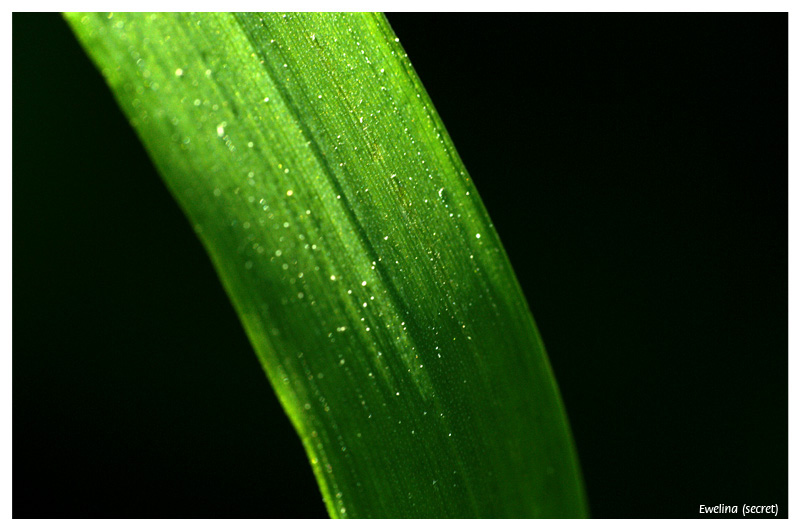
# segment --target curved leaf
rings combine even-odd
[[[564,412],[540,337],[499,239],[469,177],[429,99],[384,16],[372,14],[68,14],[68,21],[99,68],[209,253],[278,396],[303,441],[332,517],[578,517],[586,514],[577,462]]]

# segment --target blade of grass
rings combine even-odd
[[[473,185],[419,79],[384,17],[376,14],[67,14],[66,18],[103,75],[207,249],[271,383],[304,444],[332,517],[580,517],[586,512],[578,465],[565,415],[540,337],[499,239]]]

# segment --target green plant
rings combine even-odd
[[[429,99],[384,16],[370,14],[67,14],[66,18],[101,71],[211,257],[278,396],[303,441],[332,517],[579,517],[586,513],[579,471],[565,415],[541,340],[499,239],[471,181]]]

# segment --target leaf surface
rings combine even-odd
[[[539,334],[499,239],[474,186],[428,96],[385,18],[375,14],[103,14],[66,14],[69,23],[100,70],[211,257],[273,387],[302,440],[332,517],[582,517],[586,512],[579,470],[564,410]]]

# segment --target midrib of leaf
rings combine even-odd
[[[580,516],[586,514],[577,464],[563,409],[541,341],[505,253],[473,185],[425,91],[383,16],[367,14],[201,14],[195,15],[77,14],[66,17],[106,78],[115,95],[207,249],[280,400],[301,437],[332,517],[474,517]]]

